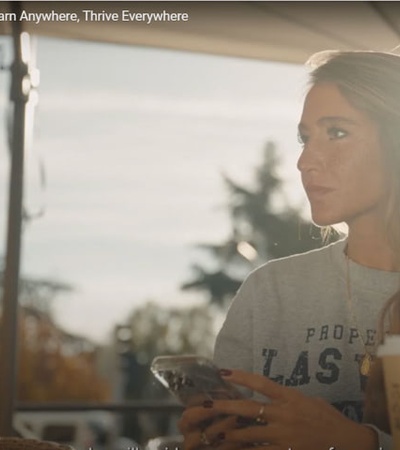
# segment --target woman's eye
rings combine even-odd
[[[327,133],[329,137],[329,139],[333,140],[336,139],[341,139],[347,136],[348,134],[345,130],[335,127],[330,127],[332,128],[328,128]]]
[[[308,139],[308,136],[307,136],[302,133],[298,132],[297,135],[297,139],[299,143],[299,144],[304,145],[305,145]]]

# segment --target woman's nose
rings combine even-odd
[[[303,149],[297,162],[297,169],[301,172],[302,172],[306,171],[308,166],[309,166],[309,158],[307,153],[306,155],[305,147],[303,147]]]
[[[305,172],[319,169],[323,164],[323,160],[322,153],[318,150],[318,146],[316,143],[308,142],[304,146],[300,156],[297,162],[297,169],[301,172]]]

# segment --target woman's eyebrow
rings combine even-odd
[[[323,116],[317,120],[317,124],[323,125],[335,123],[341,123],[349,125],[360,125],[358,124],[360,123],[353,119],[347,118],[349,117],[339,116]],[[299,131],[308,129],[308,127],[305,123],[301,122],[298,125],[298,129]]]
[[[336,122],[341,122],[345,124],[352,125],[357,125],[360,123],[355,120],[347,117],[341,116],[324,116],[320,118],[319,118],[317,122],[319,124],[329,124],[333,122],[338,123]]]

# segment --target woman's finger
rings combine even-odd
[[[206,434],[209,440],[213,442],[219,440],[219,436],[222,436],[222,432],[225,435],[227,431],[234,429],[237,425],[237,418],[234,416],[230,416],[228,417],[216,418],[212,423],[212,424],[208,426],[203,430]]]
[[[282,416],[281,409],[277,404],[267,404],[252,400],[214,400],[216,401],[206,403],[204,409],[213,410],[214,416],[221,415],[236,415],[248,419],[252,419],[256,423],[262,424],[268,422],[274,422]]]
[[[300,393],[298,391],[281,385],[260,374],[255,374],[238,370],[233,370],[221,369],[220,373],[223,378],[229,382],[243,386],[260,393],[271,399],[284,399]]]
[[[274,426],[268,425],[259,425],[257,426],[252,426],[240,429],[231,430],[226,433],[224,437],[224,441],[227,442],[247,444],[258,443],[255,445],[272,445],[277,444],[277,436],[276,431]]]
[[[184,450],[196,450],[200,448],[205,446],[206,442],[201,442],[205,440],[204,439],[202,434],[201,430],[195,430],[185,434],[184,439]]]
[[[178,422],[178,428],[182,434],[186,434],[187,432],[199,429],[203,423],[207,420],[216,416],[215,412],[202,406],[197,406],[188,408],[184,411],[181,417]]]
[[[232,416],[230,417],[217,417],[208,427],[200,427],[184,433],[184,438],[185,450],[191,450],[209,446],[215,446],[219,443],[222,443],[221,438],[225,436],[227,432],[237,426],[237,418]],[[231,443],[226,445],[232,449],[238,447],[237,445]]]

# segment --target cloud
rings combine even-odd
[[[65,113],[80,114],[84,113],[98,115],[104,113],[127,113],[160,114],[169,116],[174,115],[197,118],[215,118],[235,120],[279,120],[297,117],[297,113],[293,111],[293,99],[283,100],[267,97],[251,101],[240,98],[210,98],[166,96],[147,94],[138,94],[104,90],[87,92],[87,91],[74,90],[68,93],[54,93],[43,95],[40,102],[40,111],[44,113]]]

